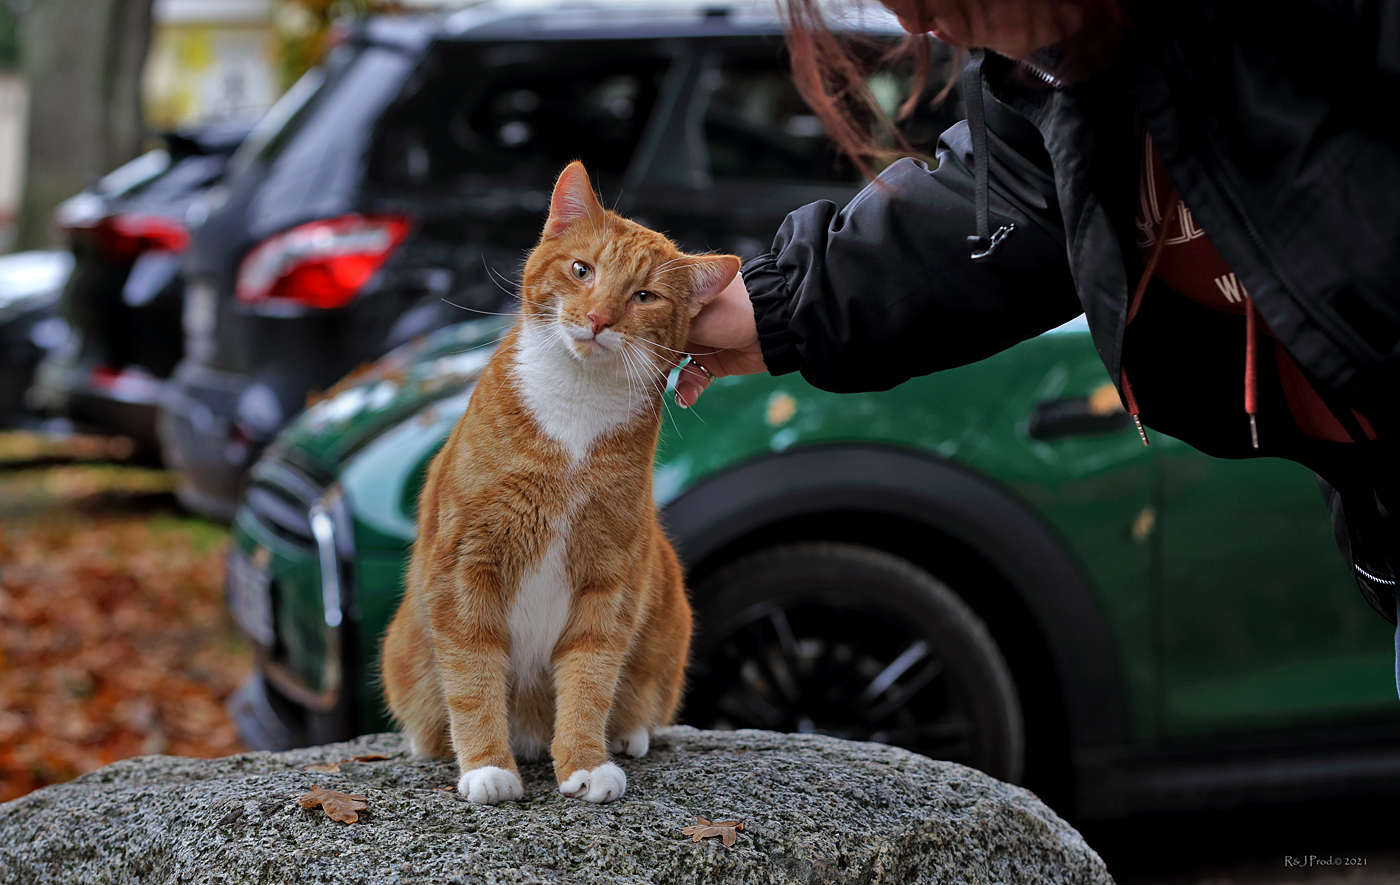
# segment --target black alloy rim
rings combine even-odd
[[[977,748],[975,721],[935,645],[909,628],[908,621],[859,604],[814,602],[781,605],[765,601],[726,621],[698,651],[687,702],[686,719],[693,725],[712,728],[758,728],[784,732],[811,733],[897,745],[934,758],[973,764]]]

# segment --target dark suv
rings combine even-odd
[[[223,519],[232,516],[245,471],[281,426],[304,407],[309,393],[327,389],[347,372],[405,342],[479,311],[500,311],[511,303],[517,267],[538,236],[554,175],[571,159],[582,158],[609,206],[668,233],[685,248],[752,255],[764,251],[788,210],[817,199],[848,200],[861,184],[853,169],[842,164],[793,87],[782,52],[781,26],[770,4],[687,4],[566,6],[532,12],[487,3],[451,15],[377,18],[362,24],[278,104],[241,149],[190,250],[185,318],[187,354],[165,399],[160,428],[166,460],[180,472],[180,498],[192,508]],[[927,146],[957,117],[956,100],[910,121],[910,138]],[[871,15],[860,27],[875,47],[900,33],[892,17]],[[892,81],[871,84],[881,100],[900,100]]]
[[[164,145],[118,168],[59,206],[53,220],[67,239],[72,253],[72,267],[57,307],[65,332],[50,332],[55,341],[38,367],[28,399],[42,410],[93,431],[128,435],[148,455],[156,452],[155,422],[162,387],[184,352],[180,321],[184,285],[180,271],[193,207],[220,179],[232,154],[253,126],[251,120],[231,119],[164,136]]]

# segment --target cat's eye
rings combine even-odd
[[[579,260],[575,260],[572,264],[571,269],[573,276],[580,281],[587,281],[592,277],[593,270],[590,266]]]
[[[659,298],[655,293],[644,290],[636,292],[632,297],[631,302],[644,305],[653,303]]]

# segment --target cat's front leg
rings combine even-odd
[[[459,766],[458,792],[471,803],[492,805],[522,798],[523,789],[509,744],[507,694],[510,642],[503,618],[494,618],[489,606],[473,605],[464,606],[450,602],[433,607],[434,644],[447,711],[451,741]]]
[[[612,802],[623,797],[627,783],[624,771],[608,760],[605,739],[607,722],[625,656],[623,631],[610,628],[615,616],[615,601],[605,594],[587,593],[575,602],[575,618],[555,648],[556,718],[551,749],[556,777],[562,794],[594,803]]]
[[[509,661],[509,650],[479,648],[459,651],[444,669],[443,679],[452,742],[461,775],[458,784],[458,792],[471,803],[492,805],[522,798],[523,788],[509,744],[505,684]]]

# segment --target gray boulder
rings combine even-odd
[[[755,731],[711,732],[678,726],[658,732],[647,758],[619,761],[629,777],[624,799],[601,807],[559,796],[548,763],[522,765],[525,799],[492,807],[472,805],[456,797],[454,764],[412,760],[398,734],[282,753],[248,753],[215,760],[154,756],[122,761],[72,781],[0,805],[0,883],[21,883],[537,883],[1112,883],[1103,863],[1078,833],[1030,793],[970,769],[882,745]],[[317,786],[368,798],[356,823],[333,822],[320,808],[303,809],[296,800]],[[746,825],[731,848],[712,838],[696,843],[680,832],[699,816],[712,820],[743,819]],[[336,773],[306,767],[378,752],[388,760],[343,762]]]

